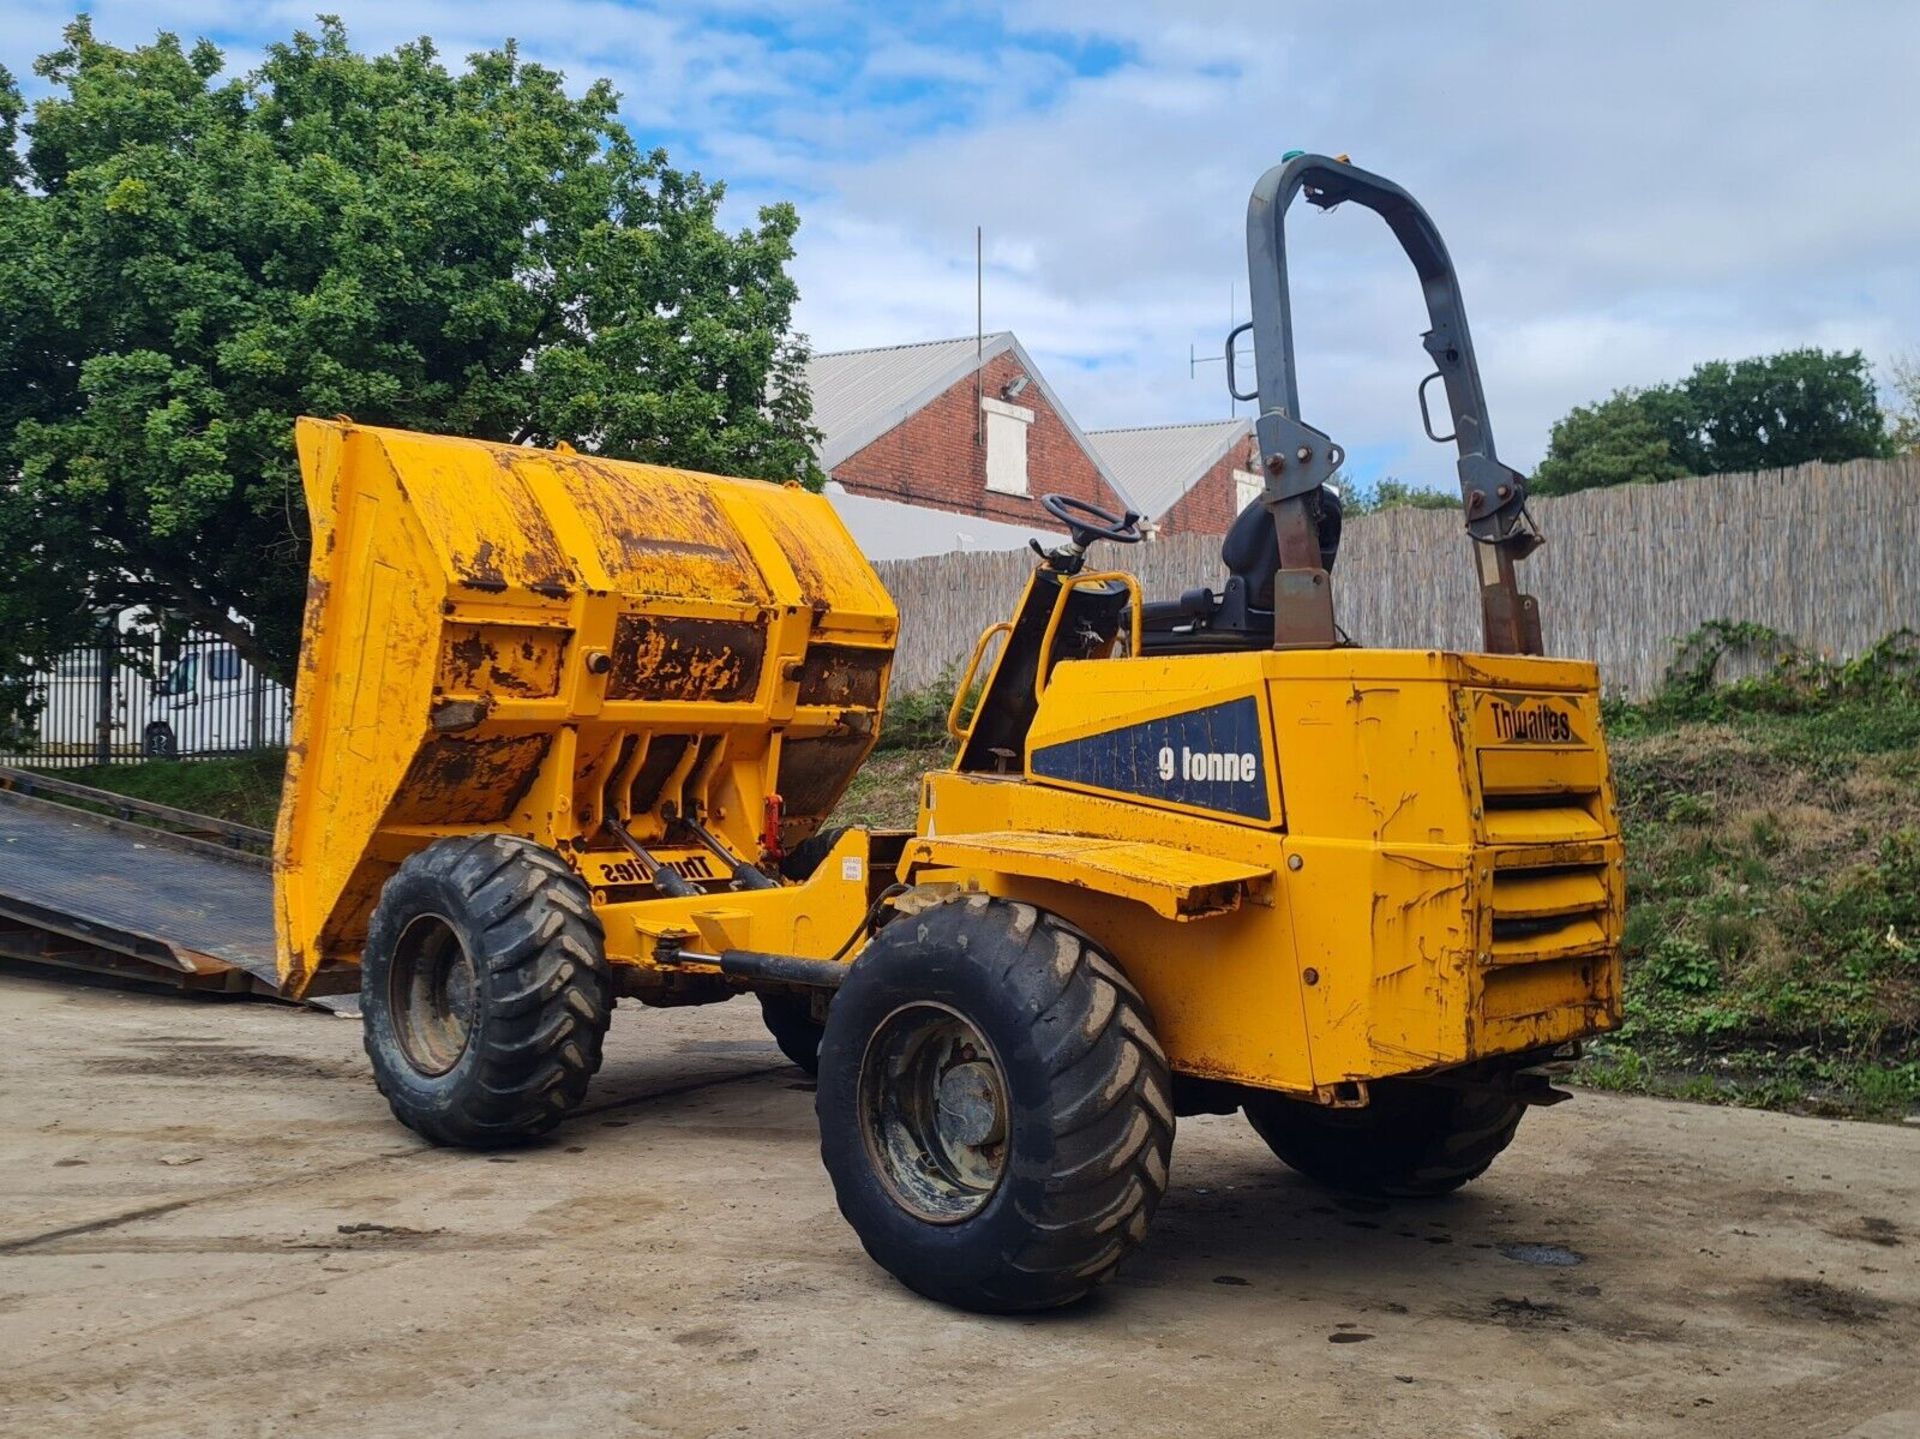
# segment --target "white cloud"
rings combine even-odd
[[[987,327],[1017,329],[1087,426],[1210,417],[1225,411],[1217,364],[1188,379],[1188,346],[1217,354],[1232,285],[1245,312],[1244,205],[1254,178],[1290,147],[1343,151],[1404,183],[1432,211],[1459,265],[1498,434],[1514,463],[1537,461],[1553,418],[1618,386],[1676,378],[1700,360],[1804,344],[1864,349],[1877,360],[1920,344],[1920,110],[1910,98],[1920,41],[1920,7],[1891,0],[1851,3],[1618,0],[1603,6],[1182,0],[1023,0],[994,14],[973,8],[556,0],[534,7],[497,0],[328,0],[367,49],[430,33],[454,57],[517,34],[524,52],[584,80],[610,75],[642,140],[672,135],[678,158],[731,181],[734,223],[771,197],[801,203],[802,323],[822,348],[965,333],[973,323],[973,226],[987,230]],[[1412,392],[1425,367],[1416,339],[1424,321],[1413,276],[1372,216],[1297,212],[1291,227],[1306,415],[1356,451],[1389,454],[1398,473],[1445,484],[1451,462],[1421,437]],[[161,27],[220,37],[244,53],[311,20],[320,0],[103,0],[93,7],[103,36],[130,43]],[[68,5],[16,0],[0,17],[0,58],[20,76],[55,41]]]
[[[1039,34],[1120,41],[1136,58],[1109,75],[1074,80],[1048,106],[902,146],[834,172],[838,205],[927,249],[949,248],[975,219],[1022,261],[1018,276],[989,278],[988,324],[1018,328],[1044,363],[1097,357],[1097,371],[1070,365],[1054,379],[1090,425],[1218,413],[1217,393],[1184,382],[1188,343],[1217,344],[1227,283],[1244,276],[1242,207],[1254,177],[1289,147],[1343,150],[1405,183],[1433,212],[1459,264],[1498,432],[1516,463],[1536,462],[1553,418],[1618,386],[1677,378],[1699,360],[1808,343],[1880,352],[1920,338],[1920,289],[1909,258],[1920,249],[1920,112],[1906,98],[1920,41],[1920,10],[1898,5],[1377,6],[1288,5],[1281,25],[1268,5],[1102,3],[1010,7],[1008,19]],[[1355,448],[1386,444],[1417,458],[1401,471],[1444,484],[1451,463],[1420,436],[1411,391],[1424,369],[1416,338],[1423,321],[1410,272],[1372,216],[1297,214],[1292,224],[1303,397],[1309,416]],[[843,294],[831,257],[813,255],[815,293]],[[813,310],[815,334],[831,343],[835,326]]]

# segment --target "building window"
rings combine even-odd
[[[1236,470],[1233,474],[1236,514],[1259,499],[1264,489],[1262,477],[1256,472],[1249,470]]]
[[[982,397],[981,405],[984,412],[986,450],[985,481],[988,491],[1021,496],[1029,495],[1027,460],[1027,429],[1034,419],[1034,411],[990,397]]]

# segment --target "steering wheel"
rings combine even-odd
[[[1083,550],[1097,538],[1126,544],[1139,543],[1145,537],[1139,528],[1139,522],[1143,517],[1129,510],[1122,515],[1116,515],[1085,501],[1060,493],[1048,493],[1042,496],[1042,504],[1047,512],[1067,527],[1072,542]],[[1088,520],[1095,520],[1102,523],[1094,524]]]

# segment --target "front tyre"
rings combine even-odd
[[[603,931],[584,885],[555,853],[524,839],[499,834],[442,839],[409,857],[386,883],[370,924],[362,976],[363,1035],[378,1085],[399,1120],[435,1144],[485,1148],[522,1142],[548,1131],[580,1102],[600,1061],[612,1006],[611,974],[604,954]]]
[[[1105,1280],[1142,1238],[1166,1186],[1174,1130],[1170,1073],[1140,995],[1108,956],[1082,933],[1034,906],[974,895],[894,921],[866,947],[834,999],[823,1038],[817,1102],[823,1157],[842,1212],[875,1262],[929,1298],[970,1310],[1013,1313],[1071,1303]]]

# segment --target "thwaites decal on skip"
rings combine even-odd
[[[1200,709],[1157,718],[1034,750],[1031,761],[1033,775],[1260,820],[1270,819],[1262,728],[1257,700],[1248,696]]]

